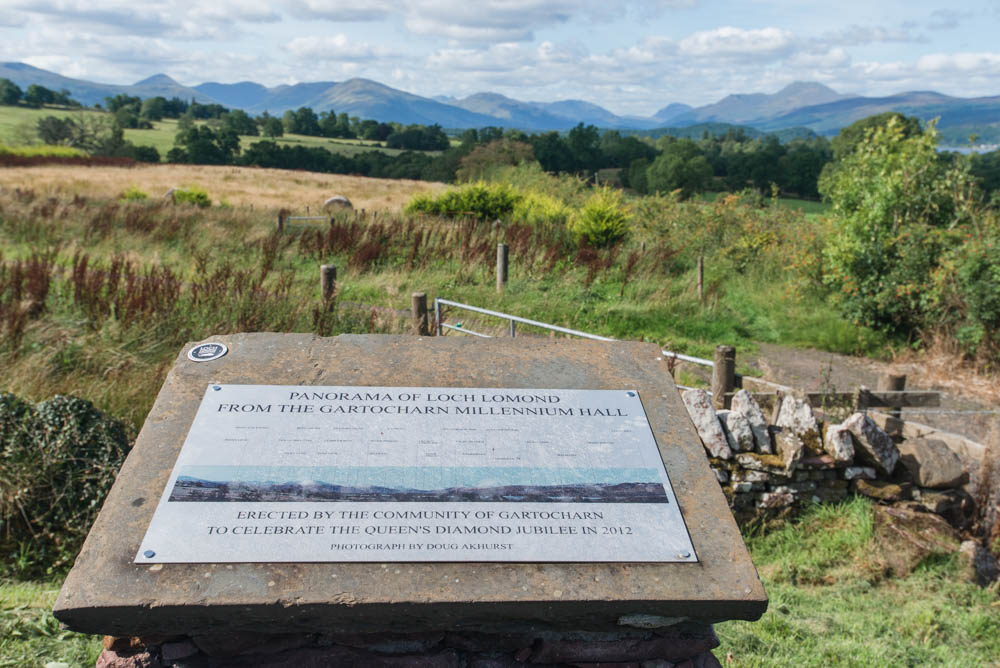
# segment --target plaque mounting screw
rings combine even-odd
[[[629,391],[628,390],[627,395],[630,397],[636,397],[635,392]]]
[[[143,556],[147,558],[151,558],[155,556],[155,552],[152,550],[148,550],[144,551]]]
[[[216,385],[214,387],[213,385],[213,390],[218,391],[220,391],[222,388],[220,386]]]
[[[678,557],[685,559],[689,558],[691,556],[691,552],[682,552],[678,554]]]

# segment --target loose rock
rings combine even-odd
[[[754,447],[754,437],[749,422],[743,414],[732,410],[719,410],[717,414],[731,449],[736,452],[753,451]]]
[[[962,542],[959,549],[959,557],[965,579],[984,587],[989,585],[1000,577],[1000,566],[987,548],[975,541],[969,540]]]
[[[759,405],[747,389],[740,389],[733,397],[731,405],[733,411],[742,415],[747,421],[752,431],[757,451],[764,454],[772,454],[774,451],[763,413]]]
[[[337,195],[327,199],[323,205],[324,210],[330,210],[336,208],[349,209],[353,209],[352,203],[350,201],[347,197]]]
[[[898,446],[900,460],[913,477],[916,483],[922,487],[931,488],[947,488],[956,487],[968,482],[968,473],[964,471],[962,464],[958,456],[940,439],[907,439]]]
[[[774,440],[779,457],[780,456],[786,471],[792,471],[803,457],[805,452],[805,444],[801,438],[795,433],[786,429],[774,428]]]
[[[850,462],[853,460],[855,453],[851,431],[842,424],[840,425],[832,425],[827,428],[823,442],[824,450],[834,458],[837,462]]]
[[[872,467],[862,467],[852,466],[844,469],[844,478],[847,480],[862,479],[871,480],[875,480],[877,476],[876,470]]]
[[[811,407],[805,398],[787,394],[782,400],[775,424],[785,430],[794,433],[810,451],[818,453],[823,451],[820,435],[819,426]]]
[[[705,448],[711,456],[723,459],[731,459],[732,451],[713,406],[710,395],[704,390],[696,389],[682,392],[682,398],[689,414],[696,428]]]
[[[855,453],[857,457],[871,464],[881,473],[890,476],[899,460],[899,451],[889,435],[881,429],[877,425],[870,417],[861,413],[855,413],[841,425],[850,430],[857,441],[858,447]]]

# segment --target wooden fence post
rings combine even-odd
[[[697,262],[697,290],[699,301],[704,301],[704,256],[699,254]]]
[[[878,378],[877,391],[901,391],[905,390],[906,380],[907,376],[904,374],[896,374],[884,373]],[[900,435],[902,432],[903,422],[901,418],[901,409],[894,408],[888,411],[888,416],[885,426],[885,431],[893,435]]]
[[[277,219],[277,233],[281,235],[284,231],[286,219],[288,215],[288,211],[284,210],[279,211]]]
[[[496,281],[497,293],[503,292],[508,278],[508,245],[503,243],[498,243],[497,250]]]
[[[717,410],[729,407],[731,400],[727,401],[726,394],[735,390],[735,358],[736,354],[735,347],[726,345],[718,345],[715,350],[712,380],[712,387],[713,405]]]
[[[420,336],[429,336],[429,328],[426,293],[422,292],[412,293],[412,316],[413,334]]]
[[[320,270],[320,279],[322,296],[324,301],[329,301],[334,295],[336,290],[337,268],[333,265],[321,265]]]

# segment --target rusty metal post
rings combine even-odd
[[[281,210],[283,211],[279,211],[277,219],[277,233],[281,235],[284,231],[287,214],[285,210]]]
[[[321,291],[324,301],[329,301],[334,295],[336,290],[337,268],[333,265],[321,265],[320,270],[320,275]]]
[[[503,243],[498,243],[497,250],[496,281],[497,292],[500,293],[504,290],[508,277],[508,245]]]
[[[726,394],[735,391],[735,362],[736,352],[735,347],[726,345],[718,345],[715,350],[712,380],[712,387],[713,405],[717,410],[729,407],[730,401],[726,399]]]
[[[412,310],[412,326],[414,334],[420,336],[429,336],[429,329],[427,305],[426,293],[422,292],[416,292],[412,294],[411,302]]]

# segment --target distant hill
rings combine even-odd
[[[146,98],[161,95],[168,98],[176,96],[188,100],[194,99],[202,103],[217,103],[215,99],[192,88],[181,85],[168,76],[161,74],[155,75],[130,86],[97,83],[66,77],[22,63],[0,63],[0,78],[8,78],[23,89],[32,84],[37,84],[56,91],[63,89],[69,90],[71,97],[86,105],[103,104],[106,97],[112,97],[118,94],[124,94]]]
[[[673,116],[670,120],[672,124],[689,125],[701,122],[716,122],[755,125],[779,114],[784,114],[793,109],[839,100],[846,97],[821,84],[805,82],[796,82],[773,94],[756,93],[750,94],[732,94],[713,104],[693,109],[687,112]],[[793,125],[805,125],[800,122]]]
[[[231,84],[208,82],[190,88],[161,73],[128,86],[97,83],[66,77],[21,63],[0,63],[0,75],[25,88],[33,82],[55,90],[67,89],[74,98],[86,104],[103,103],[105,97],[123,93],[145,98],[159,95],[219,104],[257,114],[266,111],[278,115],[291,108],[310,107],[316,112],[329,111],[389,122],[435,124],[452,129],[491,126],[517,128],[529,131],[567,130],[582,122],[604,128],[658,135],[699,136],[706,130],[713,134],[735,125],[765,132],[778,132],[782,137],[809,136],[811,132],[830,135],[860,118],[886,111],[896,111],[928,120],[939,116],[939,129],[951,144],[963,143],[971,132],[986,139],[1000,136],[1000,97],[957,98],[930,91],[913,91],[885,97],[867,97],[841,93],[816,82],[795,82],[774,93],[731,94],[712,104],[696,107],[674,101],[647,118],[617,115],[599,105],[581,100],[565,100],[547,103],[523,101],[487,91],[461,99],[449,96],[423,97],[365,79],[303,83],[267,87],[250,80]],[[666,127],[688,129],[666,132]]]

